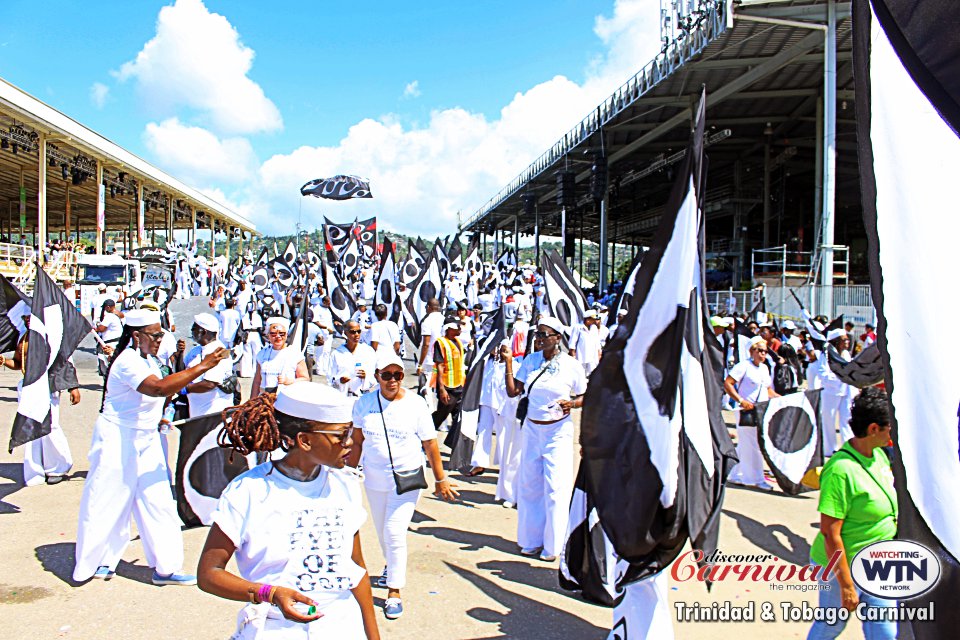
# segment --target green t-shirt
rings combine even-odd
[[[848,442],[828,460],[822,471],[818,512],[842,520],[841,537],[848,562],[852,561],[858,551],[871,543],[893,539],[897,532],[897,499],[893,483],[893,475],[886,453],[880,448],[874,449],[872,458],[866,458],[856,451]],[[828,562],[823,533],[818,533],[811,548],[811,560],[824,567]]]

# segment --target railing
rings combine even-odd
[[[728,307],[728,300],[732,295],[736,300],[736,306],[734,310],[738,314],[750,311],[763,295],[766,299],[765,306],[767,314],[780,321],[789,319],[801,324],[803,319],[801,304],[812,316],[823,315],[831,319],[842,313],[846,320],[850,320],[859,325],[868,322],[875,324],[876,314],[869,285],[807,285],[795,287],[765,286],[761,295],[759,288],[749,291],[738,291],[728,290],[707,292],[707,302],[711,313],[725,316],[730,314]],[[791,291],[800,299],[798,303]]]
[[[521,189],[526,184],[548,169],[608,123],[615,117],[672,74],[674,70],[699,53],[726,29],[725,2],[717,1],[704,12],[694,24],[689,33],[683,33],[641,70],[619,88],[614,93],[494,196],[471,216],[462,228],[468,228]]]

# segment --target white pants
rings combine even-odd
[[[543,555],[558,556],[562,550],[568,522],[569,506],[573,484],[573,422],[568,416],[553,424],[541,425],[525,420],[522,431],[522,446],[517,495],[518,519],[518,545],[524,549],[543,548]]]
[[[65,435],[61,427],[59,417],[59,403],[60,393],[51,393],[51,433],[39,439],[31,441],[24,445],[23,473],[25,486],[32,486],[43,484],[48,476],[66,475],[71,469],[73,465],[71,452]]]
[[[486,468],[491,466],[491,453],[493,442],[493,437],[496,427],[496,414],[492,407],[480,404],[477,429],[477,436],[470,464],[474,467]]]
[[[756,427],[737,426],[737,444],[736,449],[739,462],[731,471],[729,479],[732,482],[745,485],[757,485],[765,482],[763,467],[764,462],[759,446]]]
[[[259,333],[255,331],[250,331],[247,335],[240,360],[239,377],[246,378],[252,378],[256,372],[256,368],[257,364],[256,359],[258,354],[262,347],[262,341]]]
[[[411,491],[398,496],[395,490],[380,491],[365,487],[367,497],[379,542],[387,564],[387,587],[393,589],[402,589],[406,584],[407,547],[407,534],[421,490]]]
[[[670,640],[674,639],[673,624],[673,613],[668,600],[668,574],[664,571],[649,578],[631,584],[626,587],[624,597],[613,611],[613,628],[607,640],[615,640],[619,638],[647,638],[661,640]]]
[[[329,336],[324,338],[324,344],[321,346],[314,346],[314,356],[315,362],[314,367],[314,371],[317,375],[328,376],[330,371],[330,365],[333,343],[333,336]]]
[[[506,410],[509,415],[501,414],[496,415],[496,455],[499,462],[499,472],[495,498],[517,504],[516,480],[521,462],[521,450],[522,434],[515,416],[515,406],[508,402]]]
[[[823,438],[823,451],[825,456],[831,456],[837,449],[836,439],[837,423],[839,419],[841,440],[842,444],[854,436],[849,424],[851,413],[851,398],[846,395],[829,394],[826,390],[821,393],[821,414]]]
[[[81,500],[73,577],[78,583],[91,578],[100,565],[115,570],[130,539],[130,516],[134,516],[143,546],[146,563],[163,576],[182,570],[184,557],[181,524],[171,492],[159,434],[156,429],[140,430],[118,426],[101,416],[96,420],[89,458],[90,466]]]
[[[366,640],[361,610],[357,601],[351,592],[347,591],[343,597],[329,601],[321,597],[318,610],[324,614],[321,618],[306,624],[290,621],[283,618],[278,608],[265,604],[245,606],[238,615],[237,630],[230,640],[325,640],[334,636],[339,640]]]

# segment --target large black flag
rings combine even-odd
[[[898,537],[923,544],[938,556],[942,570],[940,581],[929,591],[908,601],[911,607],[936,603],[936,621],[912,624],[916,638],[954,638],[960,628],[960,607],[954,606],[960,586],[960,504],[957,375],[954,361],[943,354],[942,319],[960,317],[960,297],[944,293],[942,277],[956,272],[956,240],[960,235],[960,217],[953,214],[960,163],[960,20],[956,3],[944,0],[858,0],[853,3],[853,54],[860,181],[872,295],[878,314],[878,338],[892,410],[892,437],[896,447],[893,468],[899,507]]]
[[[379,274],[375,293],[374,304],[384,304],[388,310],[387,319],[399,323],[402,311],[401,302],[396,287],[396,274],[393,244],[388,238],[384,241]]]
[[[484,368],[491,355],[507,337],[503,308],[500,307],[483,321],[479,333],[484,336],[471,357],[467,370],[461,407],[461,417],[458,428],[451,430],[444,443],[451,448],[450,469],[462,469],[469,468],[477,436],[477,430],[479,421],[480,399],[483,383]]]
[[[365,259],[372,259],[377,253],[377,219],[375,217],[365,220],[359,220],[355,222],[351,232],[356,238],[362,254]]]
[[[345,286],[338,275],[336,269],[332,267],[328,261],[323,261],[324,287],[331,302],[330,309],[335,321],[342,323],[349,321],[357,307],[356,301],[349,287]]]
[[[571,328],[577,324],[582,323],[584,314],[586,310],[586,300],[581,288],[576,282],[573,274],[555,250],[549,250],[544,253],[541,261],[547,304],[552,316],[558,319],[564,326]]]
[[[595,505],[598,518],[618,557],[633,565],[638,580],[659,573],[673,561],[687,542],[707,553],[716,548],[721,504],[727,475],[737,459],[721,414],[722,354],[707,320],[701,250],[703,219],[698,199],[702,189],[702,161],[705,95],[700,100],[694,133],[653,239],[636,279],[631,306],[620,331],[608,342],[599,365],[588,382],[581,425],[582,462],[585,490]]]
[[[324,217],[324,223],[323,227],[325,239],[325,248],[328,260],[336,260],[339,256],[345,246],[353,236],[352,231],[356,221],[344,224],[337,224]]]
[[[823,465],[821,434],[820,389],[783,395],[756,404],[758,424],[757,435],[761,451],[781,489],[788,495],[796,495],[803,490],[801,480],[809,469]]]
[[[10,452],[15,447],[40,438],[51,433],[51,393],[76,386],[75,375],[71,375],[73,368],[68,359],[92,327],[44,270],[38,265],[27,338],[28,342],[25,359],[23,380],[17,414],[14,420],[9,447]]]
[[[875,342],[865,348],[850,360],[844,360],[832,345],[827,345],[827,351],[828,363],[831,370],[842,382],[858,388],[862,388],[875,385],[883,381],[884,371],[879,344]]]
[[[189,419],[177,425],[180,430],[179,449],[176,467],[175,484],[178,514],[187,526],[209,525],[213,514],[223,490],[232,479],[250,468],[246,457],[218,446],[218,438],[223,425],[220,412]]]
[[[373,198],[368,180],[356,176],[339,175],[329,178],[312,180],[301,187],[301,194],[305,196],[309,195],[330,200],[346,200],[354,198]]]
[[[23,317],[30,314],[29,298],[18,289],[4,276],[0,273],[0,285],[2,285],[2,296],[0,296],[0,344],[0,354],[15,350],[21,336],[26,329]]]

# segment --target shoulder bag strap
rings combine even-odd
[[[540,377],[546,372],[547,368],[548,367],[544,366],[534,380],[530,384],[529,386],[525,386],[524,397],[528,397],[530,390]]]
[[[841,454],[841,453],[854,460],[874,482],[881,490],[890,504],[895,523],[897,520],[897,506],[886,489],[869,470],[861,460],[842,448],[833,455]]]
[[[391,469],[395,470],[389,439],[387,428],[384,417],[383,412],[382,402],[380,396],[380,392],[378,389],[376,392],[378,404],[380,411],[381,420],[383,425],[384,429],[385,438],[388,450],[388,454],[391,466]]]

